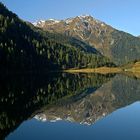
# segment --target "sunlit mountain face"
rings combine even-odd
[[[71,18],[70,18],[63,20],[59,20],[59,21],[54,19],[44,20],[39,21],[35,23],[33,23],[35,26],[40,28],[44,30],[45,31],[49,31],[53,33],[60,33],[71,37],[71,36],[81,40],[89,44],[94,47],[104,55],[112,60],[117,64],[125,64],[136,59],[140,59],[140,42],[139,38],[125,32],[121,31],[120,31],[105,23],[101,21],[96,19],[93,17],[89,15],[83,15]]]

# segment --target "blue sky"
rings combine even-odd
[[[88,14],[100,20],[105,22],[110,25],[116,28],[130,33],[134,35],[140,35],[140,0],[0,0],[2,2],[12,11],[16,13],[19,17],[25,20],[33,22],[42,19],[54,18],[55,19],[63,19],[80,15],[84,14]]]

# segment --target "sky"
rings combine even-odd
[[[89,15],[93,16],[93,17],[102,21],[118,29],[132,34],[136,36],[140,34],[140,0],[0,0],[2,2],[12,11],[18,15],[21,18],[27,21],[33,22],[43,19],[41,20],[51,19],[49,18],[58,19],[65,19],[71,17],[88,14]]]

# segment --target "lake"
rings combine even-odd
[[[42,140],[46,139],[53,140],[98,140],[140,140],[140,135],[139,131],[140,129],[140,81],[137,77],[132,75],[112,74],[103,75],[99,74],[75,74],[61,73],[39,74],[31,74],[1,75],[0,80],[0,139],[13,140]]]

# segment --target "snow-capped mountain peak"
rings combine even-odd
[[[85,23],[91,23],[95,22],[93,23],[98,24],[103,27],[104,25],[105,27],[105,23],[102,22],[94,18],[90,15],[86,14],[82,14],[84,15],[76,16],[78,17],[69,18],[62,20],[50,19],[44,20],[40,20],[37,22],[33,23],[34,26],[40,27],[44,27],[45,25],[49,26],[50,25],[55,25],[56,23],[56,25],[60,23],[60,22],[65,23],[67,24],[65,25],[68,25],[72,23],[74,20],[75,24],[76,22],[79,23],[79,22],[83,23],[87,22]]]

